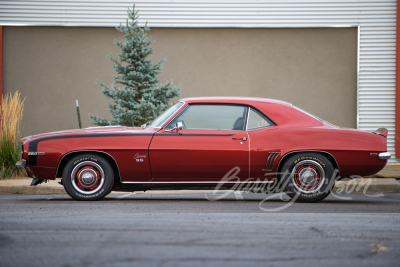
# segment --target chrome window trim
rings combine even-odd
[[[167,118],[163,124],[159,127],[150,126],[150,125],[147,127],[157,128],[162,129],[164,124],[170,120],[172,116],[178,112],[179,114],[179,110],[183,107],[185,106],[186,102],[182,101],[178,101],[177,103],[183,103],[183,104],[177,111]]]
[[[171,115],[166,121],[160,128],[161,129],[165,129],[165,128],[171,121],[175,119],[175,117],[179,115],[182,112],[187,109],[187,108],[190,104],[185,105],[186,103],[187,102],[180,101],[180,102],[184,103],[182,107],[180,108],[182,109],[178,109],[176,113]]]
[[[252,131],[271,127],[276,126],[278,125],[267,116],[262,112],[257,109],[252,107],[253,106],[248,106],[248,110],[246,126],[246,131]],[[249,130],[248,127],[249,116],[251,109],[255,110],[255,111],[260,113],[267,118],[270,123],[272,123],[271,125],[258,127],[259,128],[254,128]]]
[[[244,130],[240,130],[224,129],[205,129],[193,128],[189,128],[191,129],[186,129],[189,130],[204,131],[239,131],[244,132]]]
[[[170,120],[169,119],[168,124],[161,128],[164,129],[169,123],[171,121],[182,112],[183,112],[191,105],[197,105],[195,104],[201,105],[205,105],[209,104],[216,105],[225,105],[240,106],[244,108],[248,108],[250,107],[245,104],[240,104],[222,103],[188,103],[188,105],[186,105],[184,109],[183,109]],[[240,131],[242,132],[247,130],[243,130],[221,129],[203,129],[192,128],[186,130],[191,130],[210,131]],[[246,126],[247,128],[247,125]]]
[[[246,131],[253,131],[262,129],[272,127],[277,125],[271,125],[269,126],[265,126],[252,129]]]
[[[247,106],[248,109],[247,114],[245,131],[247,132],[248,131],[248,127],[249,117],[251,107],[249,106]]]
[[[273,127],[278,125],[270,125],[268,126],[264,126],[252,129],[246,130],[249,131],[253,131],[261,129]]]
[[[321,122],[327,122],[327,121],[303,109],[292,104],[291,103],[291,107],[303,113],[304,114],[308,115],[308,116],[313,118]]]
[[[250,159],[251,153],[251,149],[250,142],[251,142],[249,133],[247,132],[249,131],[246,131],[247,137],[248,135],[247,141],[248,139],[248,167],[249,171],[248,178],[252,177],[251,176],[251,157]]]

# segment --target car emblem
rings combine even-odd
[[[141,155],[138,153],[136,153],[134,157],[136,160],[136,162],[143,162],[146,157],[146,155]]]

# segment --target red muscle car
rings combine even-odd
[[[390,155],[387,151],[387,129],[381,128],[372,133],[335,126],[286,102],[271,99],[236,97],[204,97],[182,99],[147,126],[137,127],[97,127],[48,133],[30,136],[21,139],[22,147],[22,160],[16,164],[25,169],[29,177],[33,178],[31,185],[36,185],[48,179],[62,178],[61,182],[69,195],[78,200],[97,200],[103,198],[113,190],[126,191],[141,191],[155,189],[225,188],[251,183],[268,184],[269,188],[277,188],[300,201],[313,202],[322,200],[329,194],[335,180],[356,175],[364,176],[376,173],[385,166]]]

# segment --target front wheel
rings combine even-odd
[[[299,202],[317,202],[322,200],[329,195],[334,184],[336,174],[334,166],[328,158],[322,154],[309,152],[311,153],[300,153],[289,157],[285,162],[282,168],[283,181],[282,181],[285,186],[285,191],[287,195]]]
[[[111,192],[114,181],[114,175],[113,170],[107,160],[100,156],[95,154],[82,154],[72,158],[67,164],[64,169],[62,177],[64,188],[71,197],[77,200],[98,200],[103,198]]]

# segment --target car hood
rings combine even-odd
[[[160,129],[149,127],[145,128],[137,127],[113,126],[103,126],[99,127],[91,127],[83,129],[76,129],[50,132],[28,136],[21,139],[20,142],[24,143],[24,142],[42,138],[57,136],[66,135],[71,135],[102,134],[135,133],[144,133],[149,134],[157,132]]]

